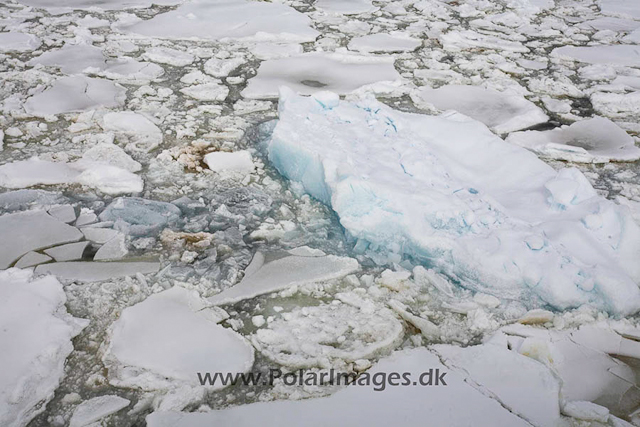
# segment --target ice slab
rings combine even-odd
[[[95,69],[104,69],[106,66],[106,60],[101,49],[92,45],[82,43],[80,44],[66,44],[60,49],[50,51],[46,52],[39,56],[30,60],[27,64],[32,66],[39,64],[47,66],[54,66],[59,68],[61,72],[68,74],[75,74],[80,73],[88,68]]]
[[[126,90],[122,87],[107,80],[82,76],[62,77],[53,83],[51,87],[42,92],[31,97],[25,102],[24,107],[27,113],[37,116],[43,116],[101,108],[117,107],[124,104]]]
[[[84,251],[89,243],[90,242],[84,241],[64,245],[51,248],[44,251],[45,253],[54,259],[59,262],[66,261],[73,261],[82,259]]]
[[[64,373],[65,358],[73,351],[72,339],[87,325],[88,321],[74,318],[68,314],[65,308],[66,297],[61,284],[54,278],[49,276],[36,280],[32,280],[32,272],[28,270],[12,269],[0,272],[0,347],[0,362],[2,366],[0,373],[0,426],[25,426],[38,414],[44,411],[47,402],[52,398]]]
[[[101,0],[98,4],[93,0],[20,0],[19,3],[37,8],[45,9],[51,13],[59,14],[75,10],[84,10],[96,8],[106,10],[120,10],[134,8],[146,8],[154,4],[166,6],[180,3],[182,0]]]
[[[100,163],[113,166],[118,167],[130,172],[138,172],[142,169],[142,165],[138,162],[132,159],[123,149],[112,143],[99,143],[88,150],[83,154],[82,159],[89,162]],[[120,114],[118,113],[108,113],[111,114]]]
[[[60,206],[55,206],[48,210],[48,213],[52,216],[63,222],[67,223],[71,223],[76,220],[76,216],[74,207],[70,205],[58,205]]]
[[[288,288],[297,285],[331,280],[343,277],[356,271],[360,267],[355,259],[331,255],[317,256],[301,256],[284,253],[282,257],[270,260],[268,255],[258,252],[254,257],[251,263],[246,269],[244,278],[236,285],[210,298],[209,301],[217,305],[228,304]]]
[[[166,225],[171,224],[178,220],[181,215],[180,209],[176,206],[169,203],[137,198],[127,198],[123,197],[114,200],[99,216],[102,221],[112,221],[116,222],[116,228],[126,233],[138,236],[156,233],[162,230]]]
[[[215,82],[194,85],[181,89],[180,92],[192,98],[203,101],[224,101],[229,93],[229,89],[223,84]]]
[[[368,35],[352,39],[348,45],[349,49],[365,53],[384,52],[401,52],[412,51],[420,47],[422,43],[421,40],[402,34],[394,34],[378,33],[376,34]]]
[[[379,9],[378,7],[374,6],[370,0],[317,0],[315,3],[315,7],[320,10],[331,13],[345,15],[353,15],[373,12]]]
[[[82,238],[82,233],[77,229],[58,220],[41,210],[35,210],[16,213],[0,216],[0,235],[4,244],[0,245],[0,269],[5,269],[24,254],[28,252],[66,243],[78,241]]]
[[[513,413],[525,419],[535,426],[545,426],[552,427],[560,425],[560,382],[546,366],[496,343],[491,343],[464,348],[450,345],[437,345],[433,348],[448,367],[458,370],[462,376],[468,376],[470,383],[480,390],[496,398]]]
[[[218,173],[229,172],[235,172],[243,174],[247,174],[253,172],[255,168],[250,152],[246,150],[242,150],[234,152],[213,152],[206,155],[203,160],[211,170]]]
[[[163,141],[162,131],[150,120],[142,114],[131,111],[122,111],[104,114],[102,127],[106,130],[112,131],[128,139],[127,149],[147,152],[159,146]]]
[[[137,262],[133,261],[119,262],[79,262],[61,262],[36,266],[35,274],[51,274],[63,280],[74,281],[89,282],[102,281],[120,277],[130,276],[134,276],[138,273],[147,274],[158,272],[161,264],[154,262]]]
[[[629,16],[635,19],[640,19],[640,5],[636,2],[631,2],[624,0],[599,0],[599,4],[602,12],[604,13]]]
[[[0,52],[25,52],[37,49],[42,44],[39,38],[33,35],[19,32],[2,32],[0,35]]]
[[[526,148],[543,157],[575,162],[592,163],[606,163],[610,161],[635,161],[640,159],[640,148],[636,147],[633,138],[609,119],[598,117],[577,122],[569,126],[541,132],[533,131],[518,132],[510,134],[506,141]]]
[[[106,395],[92,398],[81,403],[75,410],[69,422],[69,427],[80,427],[89,426],[105,417],[117,412],[130,405],[130,401],[121,397],[113,395]]]
[[[633,67],[640,67],[640,51],[636,45],[600,45],[598,46],[565,46],[554,49],[551,53],[551,55],[559,58],[575,60],[586,63],[595,64],[608,64]]]
[[[46,255],[39,253],[31,251],[26,254],[16,262],[15,267],[18,268],[26,268],[30,267],[47,262],[52,260],[52,258]]]
[[[447,386],[412,386],[386,387],[384,392],[375,391],[373,386],[351,386],[341,390],[329,397],[294,401],[263,402],[204,413],[154,412],[146,418],[148,427],[202,427],[214,425],[233,425],[237,427],[261,425],[267,427],[291,425],[304,425],[308,427],[339,425],[366,425],[372,427],[386,427],[400,423],[407,426],[424,425],[426,419],[432,425],[465,425],[482,427],[497,426],[531,426],[527,422],[506,410],[495,400],[483,394],[468,384],[460,374],[443,366],[436,355],[424,348],[398,352],[379,362],[367,373],[369,380],[393,372],[408,372],[413,380],[417,380],[422,373],[431,369],[446,373]]]
[[[125,236],[122,234],[120,234],[112,239],[111,239],[102,246],[96,253],[94,257],[94,261],[102,261],[120,259],[127,255],[128,251],[127,246],[125,240]]]
[[[175,49],[163,47],[154,47],[146,50],[142,56],[145,60],[178,67],[183,67],[190,64],[195,60],[194,56],[189,53]]]
[[[308,53],[297,56],[264,61],[260,65],[256,77],[250,79],[247,86],[242,92],[243,97],[255,99],[277,98],[279,88],[286,85],[301,94],[309,94],[323,90],[344,94],[351,92],[363,86],[379,83],[391,83],[402,79],[394,67],[392,58],[377,58],[330,53]]]
[[[456,113],[439,116],[427,116],[398,112],[370,98],[355,102],[338,101],[329,108],[312,97],[302,97],[283,89],[279,105],[279,120],[268,143],[268,158],[284,176],[302,185],[309,194],[331,207],[337,214],[348,235],[356,240],[355,250],[364,253],[380,264],[399,262],[407,255],[468,288],[502,298],[519,300],[532,308],[546,304],[561,309],[590,304],[619,316],[640,310],[640,272],[635,261],[640,255],[640,230],[626,210],[598,196],[585,177],[575,169],[554,170],[525,149],[506,143],[492,133],[481,123]]]
[[[0,166],[0,187],[15,189],[41,185],[80,184],[97,189],[106,194],[114,195],[138,193],[142,191],[144,184],[140,177],[124,169],[104,163],[82,160],[73,163],[53,162],[33,158],[28,160],[9,163]]]
[[[146,36],[175,39],[194,39],[217,40],[232,39],[255,40],[281,40],[303,42],[313,41],[320,34],[310,27],[310,18],[288,6],[276,3],[239,0],[192,0],[181,5],[175,10],[155,16],[151,19],[133,24],[123,30]]]
[[[520,95],[510,94],[476,86],[447,85],[436,89],[427,88],[416,91],[412,96],[415,101],[432,105],[441,110],[454,110],[459,112],[483,123],[495,132],[501,134],[524,129],[541,123],[545,123],[549,118],[540,108]]]
[[[179,385],[201,387],[196,372],[227,372],[240,373],[250,371],[254,361],[253,348],[242,336],[217,324],[220,320],[210,308],[209,304],[194,291],[176,287],[153,295],[142,302],[124,310],[109,331],[109,345],[103,360],[109,371],[109,382],[116,386],[141,388],[145,390],[167,389]],[[219,385],[213,389],[223,387]]]

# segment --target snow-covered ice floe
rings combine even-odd
[[[87,325],[87,321],[75,318],[68,314],[64,306],[66,297],[61,284],[53,277],[49,276],[34,280],[31,271],[25,270],[12,269],[0,272],[0,344],[0,364],[0,425],[17,427],[26,426],[32,418],[44,410],[63,376],[65,359],[73,350],[72,339]]]
[[[320,34],[310,26],[310,18],[286,5],[268,2],[260,2],[240,0],[192,0],[167,13],[160,14],[149,20],[135,23],[122,29],[128,32],[153,37],[176,39],[205,39],[209,40],[228,39],[259,40],[276,40],[302,42],[313,41]]]
[[[225,319],[222,310],[214,308],[195,291],[176,286],[153,295],[142,302],[122,311],[121,315],[109,330],[109,344],[102,361],[109,370],[108,379],[111,384],[121,387],[132,387],[147,390],[166,390],[181,389],[185,395],[201,396],[205,388],[211,389],[222,388],[221,384],[204,388],[198,380],[196,372],[248,372],[254,363],[254,349],[240,334],[216,324]]]
[[[412,94],[412,98],[417,105],[428,104],[442,110],[454,110],[481,122],[497,133],[502,134],[524,129],[546,122],[549,118],[540,108],[520,95],[505,93],[477,86],[446,85],[437,89],[426,88],[417,90]]]
[[[365,53],[382,52],[399,52],[412,51],[418,48],[422,44],[421,40],[409,36],[405,34],[399,33],[388,34],[384,33],[378,33],[355,38],[350,41],[348,46],[350,50],[353,50]]]
[[[194,427],[218,425],[248,426],[263,425],[269,427],[292,425],[319,426],[346,425],[361,425],[386,427],[400,423],[407,426],[423,425],[427,422],[434,425],[471,426],[531,426],[528,422],[507,410],[496,400],[469,384],[462,372],[455,371],[442,364],[437,355],[425,348],[398,352],[380,361],[368,372],[370,384],[373,376],[387,375],[393,372],[410,373],[412,379],[417,380],[422,373],[431,369],[446,373],[444,378],[448,386],[387,386],[383,392],[374,390],[373,386],[349,386],[326,398],[286,401],[263,402],[203,413],[155,412],[146,418],[148,427]],[[553,390],[551,383],[548,389],[540,388],[528,391],[530,397]]]
[[[599,46],[564,46],[553,50],[551,55],[559,58],[575,60],[586,63],[597,64],[610,64],[622,66],[636,67],[640,67],[640,51],[636,45],[603,45]]]
[[[577,169],[554,170],[525,149],[506,143],[492,133],[481,123],[456,113],[428,116],[398,112],[370,98],[354,102],[339,101],[337,95],[324,93],[311,97],[303,97],[283,88],[279,105],[279,120],[267,144],[269,159],[284,176],[301,184],[308,193],[334,209],[347,233],[356,241],[354,250],[367,254],[379,263],[400,262],[405,256],[436,269],[464,287],[510,299],[517,299],[530,306],[547,304],[561,310],[590,303],[619,317],[640,310],[640,266],[636,261],[640,255],[640,230],[626,209],[600,197]]]
[[[343,277],[358,270],[359,266],[355,259],[319,253],[302,251],[298,249],[288,253],[266,254],[257,252],[252,261],[245,271],[245,275],[240,283],[210,298],[210,302],[217,305],[234,303],[238,301],[281,290],[298,285],[331,280]]]
[[[75,10],[99,9],[108,10],[118,10],[134,8],[145,8],[149,7],[153,4],[166,6],[180,3],[183,0],[102,0],[97,3],[93,0],[20,0],[19,3],[37,8],[44,9],[51,13],[60,14]]]
[[[379,8],[373,5],[370,0],[317,0],[314,5],[318,9],[328,13],[344,15],[355,15],[357,14],[375,12]]]
[[[2,32],[0,35],[0,52],[25,52],[37,49],[42,44],[39,38],[33,35],[19,32]]]
[[[277,98],[279,88],[286,85],[301,94],[309,94],[324,90],[345,94],[364,86],[369,86],[376,91],[376,85],[380,91],[388,91],[390,86],[402,78],[393,66],[393,57],[373,57],[335,53],[328,53],[314,52],[286,58],[268,60],[261,63],[256,76],[249,80],[247,87],[241,92],[244,97],[254,99]]]
[[[526,148],[543,157],[575,162],[592,163],[606,163],[610,161],[635,161],[640,159],[640,148],[636,147],[634,139],[618,126],[607,118],[596,117],[577,122],[569,126],[541,132],[534,131],[516,132],[509,135],[506,141]]]

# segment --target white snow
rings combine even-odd
[[[163,139],[162,131],[150,120],[142,114],[131,111],[122,111],[118,112],[113,112],[105,114],[103,118],[103,129],[114,132],[119,136],[124,137],[128,139],[127,149],[134,151],[149,151],[155,148],[162,143]],[[129,166],[124,168],[131,170]],[[126,165],[130,165],[129,160]]]
[[[180,92],[192,98],[202,101],[224,101],[229,93],[229,89],[221,83],[213,82],[214,83],[209,83],[194,85],[181,89]]]
[[[383,33],[369,35],[355,38],[350,41],[348,45],[349,49],[365,53],[382,52],[401,52],[412,51],[418,48],[422,44],[421,40],[399,33],[389,34]]]
[[[113,395],[107,395],[103,396],[100,396],[84,401],[76,408],[69,422],[69,427],[81,427],[88,426],[95,422],[124,408],[130,405],[130,401],[121,397]]]
[[[0,346],[0,362],[2,366],[0,373],[0,426],[26,426],[30,420],[45,409],[47,403],[52,397],[64,373],[65,358],[74,350],[71,340],[87,325],[88,321],[74,318],[67,313],[65,307],[66,297],[61,284],[52,276],[32,280],[32,272],[26,270],[11,269],[6,271],[0,271]]]
[[[213,152],[206,155],[203,160],[212,171],[220,173],[227,172],[237,173],[245,175],[254,171],[255,167],[250,152],[246,150],[241,150],[236,152]]]
[[[256,40],[282,40],[304,42],[313,41],[320,34],[309,26],[310,22],[309,18],[290,7],[278,3],[237,0],[192,0],[181,5],[175,10],[158,15],[149,20],[136,23],[123,29],[128,31],[146,36],[175,39],[203,39],[208,40],[231,39]]]
[[[475,86],[469,86],[447,85],[436,89],[427,88],[418,90],[412,94],[412,98],[419,106],[423,103],[434,106],[441,110],[454,110],[481,122],[497,133],[502,134],[527,128],[547,121],[548,117],[540,108],[520,95],[511,94]]]
[[[369,371],[369,386],[349,386],[328,397],[313,399],[264,402],[238,406],[227,409],[201,413],[155,412],[146,418],[149,427],[202,427],[216,425],[232,425],[236,427],[261,425],[267,427],[303,425],[308,427],[338,425],[366,425],[372,427],[386,427],[400,423],[407,426],[422,425],[426,422],[435,425],[476,426],[480,427],[499,426],[524,427],[530,424],[506,410],[496,401],[480,392],[467,383],[461,375],[443,365],[435,354],[423,348],[398,352],[379,362]],[[380,382],[383,376],[393,372],[410,372],[412,380],[417,380],[420,374],[430,369],[446,371],[447,386],[386,386],[385,391],[374,391],[373,377]]]
[[[134,276],[139,273],[143,274],[154,273],[158,271],[160,267],[159,263],[155,262],[128,262],[62,262],[38,265],[35,270],[36,274],[51,274],[63,280],[87,282],[92,282],[108,280],[120,277],[130,276]]]
[[[564,46],[553,50],[551,55],[560,58],[574,60],[587,63],[596,64],[610,64],[622,66],[636,67],[640,67],[640,49],[635,45],[602,45],[598,46]]]
[[[633,138],[609,119],[598,117],[579,121],[569,126],[541,132],[531,131],[511,133],[506,141],[526,148],[543,157],[575,162],[592,163],[605,163],[611,161],[634,161],[640,159],[640,148],[636,147]]]
[[[37,49],[42,44],[39,38],[33,35],[19,32],[0,32],[0,52],[25,52]]]
[[[170,289],[151,296],[141,303],[125,309],[109,331],[109,345],[103,360],[109,371],[109,382],[120,387],[134,387],[149,390],[172,388],[177,385],[201,387],[196,372],[223,372],[242,373],[251,369],[254,359],[252,346],[239,334],[215,324],[220,320],[207,302],[194,291],[175,286]]]
[[[246,269],[244,278],[236,285],[210,298],[209,301],[217,305],[228,304],[288,288],[293,286],[338,279],[354,272],[359,268],[358,263],[355,259],[330,255],[322,255],[318,256],[310,255],[301,256],[284,253],[285,256],[270,260],[268,255],[257,251],[250,265]]]
[[[60,78],[54,82],[50,88],[29,98],[24,105],[25,110],[30,114],[37,116],[43,116],[94,109],[102,107],[106,108],[122,106],[125,100],[125,89],[122,87],[107,80],[80,76]]]
[[[342,101],[335,107],[325,107],[313,97],[304,98],[284,89],[280,97],[279,120],[268,144],[268,157],[282,174],[303,186],[309,194],[331,207],[338,215],[348,234],[357,240],[354,250],[363,252],[379,263],[399,262],[405,254],[427,263],[466,287],[502,298],[517,299],[528,305],[543,303],[562,309],[589,303],[619,316],[640,310],[640,272],[635,261],[640,253],[640,230],[626,210],[598,196],[584,176],[573,168],[557,172],[524,149],[508,144],[491,133],[483,124],[455,113],[434,117],[397,112],[370,98],[354,103]]]
[[[323,11],[336,14],[349,15],[354,15],[364,13],[369,13],[378,10],[378,7],[372,5],[371,0],[318,0],[314,3],[316,8]]]
[[[393,58],[387,57],[371,57],[330,53],[306,53],[298,56],[279,59],[268,60],[261,63],[256,77],[250,79],[246,88],[242,92],[243,97],[253,99],[276,98],[280,87],[287,86],[301,94],[309,94],[323,90],[345,94],[353,91],[363,86],[379,83],[392,83],[401,79],[393,64]]]
[[[237,68],[241,65],[245,63],[244,59],[240,57],[236,57],[232,58],[227,58],[223,59],[219,58],[212,58],[204,63],[204,70],[206,73],[215,77],[226,77],[231,72]]]
[[[74,227],[68,225],[51,216],[42,210],[34,210],[0,216],[0,234],[4,242],[11,242],[11,244],[0,244],[0,269],[5,269],[24,254],[28,252],[66,243],[79,241],[82,237],[82,233]]]
[[[163,47],[154,47],[146,50],[142,57],[146,60],[178,67],[183,67],[190,64],[195,60],[194,56],[181,50]]]

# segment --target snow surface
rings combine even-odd
[[[412,378],[417,379],[421,373],[429,369],[446,371],[447,386],[413,386],[387,387],[384,392],[376,391],[370,386],[350,386],[326,398],[286,401],[262,402],[203,413],[154,412],[146,418],[148,427],[195,427],[217,425],[232,425],[237,427],[261,425],[268,427],[291,425],[320,426],[361,425],[386,427],[400,423],[408,426],[424,424],[426,420],[435,425],[504,426],[531,426],[528,422],[504,409],[497,401],[485,395],[467,383],[462,375],[443,366],[435,354],[423,348],[398,352],[376,364],[368,373],[373,377],[376,373],[411,372]]]
[[[548,304],[560,310],[590,303],[619,317],[640,310],[639,270],[633,261],[640,253],[640,230],[625,210],[598,196],[583,175],[575,169],[554,170],[523,149],[506,143],[495,136],[481,123],[454,113],[433,117],[397,112],[370,98],[353,103],[342,101],[330,109],[314,98],[297,96],[291,90],[283,90],[280,97],[279,120],[268,143],[268,157],[280,172],[291,180],[302,184],[309,194],[328,205],[338,214],[341,224],[356,241],[355,250],[364,252],[380,263],[399,262],[406,254],[435,268],[466,287],[503,298],[518,299],[527,305]]]
[[[330,53],[307,53],[287,58],[268,60],[261,63],[256,77],[250,79],[246,88],[242,91],[242,95],[247,98],[255,99],[276,98],[280,87],[287,86],[301,94],[310,94],[320,91],[330,91],[342,94],[351,92],[363,86],[395,82],[401,79],[393,64],[393,58],[387,57],[371,57]]]
[[[34,280],[31,271],[25,270],[12,269],[0,272],[0,349],[0,362],[2,366],[0,373],[0,426],[26,426],[34,417],[45,409],[45,405],[52,397],[64,373],[65,358],[73,351],[72,339],[87,325],[87,321],[70,316],[64,307],[66,297],[61,284],[53,277],[49,276]],[[20,240],[11,240],[16,243]]]
[[[640,159],[640,148],[636,147],[634,139],[618,126],[610,120],[602,117],[595,117],[577,122],[569,126],[541,132],[534,131],[518,132],[510,134],[506,141],[526,148],[543,157],[575,162],[594,163],[606,163],[610,161],[635,161]]]
[[[123,28],[127,31],[145,36],[175,39],[189,39],[193,38],[209,40],[228,39],[259,40],[279,40],[303,42],[313,41],[320,34],[309,26],[309,18],[290,7],[278,3],[237,0],[192,0],[181,5],[175,10],[158,15],[149,20],[136,23]]]
[[[288,288],[297,285],[331,280],[340,278],[352,273],[358,269],[358,263],[355,259],[330,255],[305,255],[301,256],[284,253],[279,256],[270,256],[257,251],[250,265],[246,269],[244,278],[236,285],[210,298],[210,302],[217,305],[227,304]]]
[[[241,373],[250,370],[254,362],[253,348],[243,337],[229,329],[216,324],[220,320],[207,302],[195,292],[176,286],[168,290],[155,294],[138,304],[125,309],[110,330],[109,346],[103,360],[109,371],[109,382],[122,387],[134,387],[149,390],[170,388],[178,385],[201,386],[195,373],[206,372]],[[223,388],[218,384],[210,388]]]
[[[441,110],[454,110],[470,117],[483,123],[496,133],[502,134],[524,129],[548,121],[548,116],[538,107],[521,96],[497,91],[476,86],[468,86],[448,85],[435,89],[425,88],[414,92],[412,96],[415,102],[419,105],[423,103],[432,105]]]

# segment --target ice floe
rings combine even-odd
[[[176,206],[169,203],[143,199],[139,198],[127,198],[116,198],[99,216],[102,221],[114,221],[114,227],[119,230],[131,235],[138,236],[149,235],[160,232],[166,226],[174,223],[181,217],[181,210]]]
[[[153,4],[162,5],[171,5],[180,3],[181,0],[102,0],[97,4],[91,0],[20,0],[20,3],[37,8],[41,8],[53,13],[59,14],[75,10],[99,9],[108,10],[119,10],[133,8],[144,8],[149,7]]]
[[[264,254],[257,251],[250,265],[246,269],[244,278],[236,285],[210,298],[209,301],[216,305],[227,304],[292,287],[292,286],[332,280],[343,277],[357,270],[359,266],[355,259],[324,254],[310,255],[297,255],[285,252],[281,254]]]
[[[89,426],[98,421],[130,405],[130,401],[121,397],[113,395],[106,395],[92,398],[81,403],[75,410],[69,422],[69,427],[80,427]]]
[[[142,114],[131,111],[123,111],[119,112],[113,112],[105,114],[103,118],[103,129],[116,133],[118,139],[123,139],[127,150],[147,152],[157,147],[163,142],[163,136],[161,130],[150,120]],[[124,168],[130,170],[129,166]],[[131,164],[128,160],[126,164]]]
[[[328,107],[312,97],[301,97],[286,89],[281,94],[278,122],[268,143],[268,157],[280,172],[291,180],[302,184],[307,192],[334,209],[348,233],[356,240],[355,250],[366,253],[379,263],[400,262],[405,254],[431,266],[468,288],[509,299],[518,299],[531,306],[546,304],[561,309],[591,304],[618,316],[636,312],[640,309],[639,272],[635,260],[640,252],[640,230],[626,210],[598,196],[584,176],[573,168],[557,172],[525,150],[502,141],[479,122],[455,113],[434,117],[397,112],[370,98],[352,103],[341,101]]]
[[[2,32],[0,35],[0,52],[25,52],[37,49],[42,44],[39,38],[31,34],[16,32]]]
[[[195,60],[194,56],[189,53],[175,49],[163,47],[154,47],[146,50],[142,57],[146,60],[178,67],[183,67],[190,64]]]
[[[107,80],[82,76],[62,77],[53,83],[51,87],[27,99],[24,105],[25,110],[30,114],[37,116],[45,116],[78,111],[82,111],[99,108],[117,107],[123,105],[125,100],[125,89],[121,86]]]
[[[220,173],[230,172],[245,175],[252,172],[255,168],[250,151],[245,150],[234,152],[213,152],[206,155],[203,160],[212,171]]]
[[[382,52],[399,52],[412,51],[418,48],[422,44],[421,40],[400,33],[396,34],[392,34],[379,33],[355,38],[350,41],[348,46],[350,50],[353,50],[365,53]]]
[[[45,410],[46,404],[52,397],[64,373],[65,359],[73,350],[71,339],[78,334],[87,325],[87,321],[75,318],[68,314],[65,308],[66,297],[61,284],[54,278],[50,276],[34,280],[30,271],[26,270],[11,269],[0,273],[0,346],[3,350],[0,354],[0,361],[3,367],[0,373],[0,424],[4,426],[26,426],[36,415]],[[18,243],[20,239],[11,241]]]
[[[242,336],[217,324],[221,319],[217,311],[212,309],[195,291],[177,287],[152,295],[142,302],[124,310],[109,331],[109,345],[103,360],[109,371],[109,382],[120,387],[134,387],[146,390],[169,389],[182,386],[205,388],[200,385],[196,373],[213,371],[240,373],[250,371],[254,361],[253,348]],[[210,388],[222,388],[220,384]]]
[[[437,89],[426,88],[415,91],[411,96],[418,105],[425,104],[432,105],[441,110],[455,110],[485,124],[496,133],[502,134],[524,129],[547,121],[548,117],[540,108],[520,95],[506,93],[475,86],[446,85]]]
[[[258,424],[268,426],[298,425],[313,426],[342,425],[362,425],[386,427],[396,424],[401,420],[403,425],[422,425],[427,420],[436,425],[513,426],[531,426],[528,422],[508,411],[497,401],[479,391],[465,381],[465,377],[443,365],[435,354],[424,348],[402,351],[382,360],[367,372],[370,386],[350,386],[326,398],[286,401],[264,402],[202,413],[156,412],[146,418],[149,427],[193,427],[217,425],[252,426]],[[430,369],[445,373],[446,386],[387,386],[384,392],[375,391],[371,379],[378,375],[376,381],[382,381],[382,376],[394,372],[408,372],[416,382],[420,374]]]
[[[393,64],[393,58],[379,57],[375,58],[363,56],[332,53],[307,53],[298,56],[264,61],[259,66],[257,76],[249,80],[247,87],[241,92],[244,97],[253,99],[276,98],[280,87],[287,86],[301,94],[308,94],[325,90],[343,94],[351,92],[363,86],[380,84],[383,92],[386,84],[391,84],[401,79]]]
[[[149,20],[136,23],[124,29],[129,32],[154,37],[177,39],[206,39],[210,40],[227,39],[260,40],[281,40],[303,42],[313,41],[320,34],[309,26],[310,22],[309,18],[289,6],[277,3],[236,0],[227,1],[219,0],[209,1],[193,0],[183,4],[175,10],[158,15]]]
[[[378,7],[373,5],[370,0],[317,0],[315,3],[315,7],[325,12],[346,15],[354,15],[364,13],[369,13],[378,10]]]
[[[608,119],[597,117],[577,122],[569,126],[541,132],[533,131],[511,133],[505,141],[522,146],[544,157],[575,162],[594,163],[605,163],[611,161],[634,161],[640,159],[640,148],[636,147],[634,139],[618,126]]]
[[[134,276],[137,274],[146,274],[158,272],[160,264],[156,262],[141,261],[99,262],[100,261],[93,262],[87,261],[79,262],[62,262],[38,265],[35,269],[35,274],[51,274],[62,280],[69,281],[94,282],[108,280],[121,277]]]
[[[565,46],[554,49],[551,55],[561,58],[575,60],[582,62],[594,64],[610,64],[622,66],[636,67],[640,67],[640,52],[636,45],[603,45],[599,46]]]

